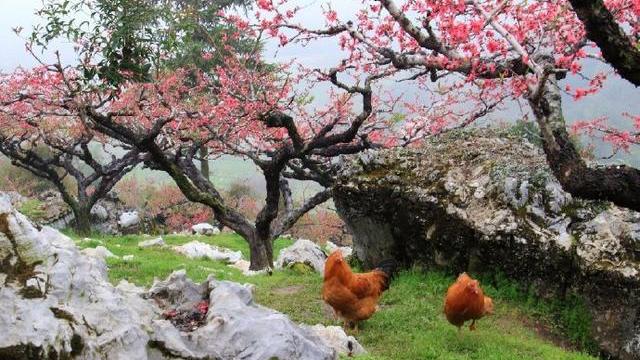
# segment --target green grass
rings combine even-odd
[[[578,302],[566,304],[542,302],[521,291],[513,284],[499,277],[484,284],[485,291],[494,298],[496,315],[480,320],[477,332],[465,330],[461,333],[447,322],[442,312],[443,295],[454,277],[437,272],[423,272],[412,270],[401,273],[381,299],[381,309],[369,320],[363,323],[357,338],[369,353],[359,359],[593,359],[590,356],[561,348],[541,336],[527,324],[534,318],[540,318],[552,328],[560,329],[570,334],[567,338],[575,337],[574,342],[580,342],[584,326],[588,321]],[[189,277],[196,281],[202,281],[211,273],[217,278],[256,285],[256,302],[287,314],[295,321],[310,324],[340,325],[338,321],[332,318],[320,299],[322,276],[293,270],[275,271],[272,276],[262,275],[247,277],[240,272],[221,263],[208,260],[190,260],[167,249],[137,249],[137,243],[144,238],[137,236],[124,236],[115,238],[101,237],[101,241],[116,255],[134,255],[134,261],[127,262],[117,259],[108,259],[110,279],[114,284],[124,279],[139,285],[150,286],[154,277],[163,278],[178,269],[185,269]],[[165,236],[165,241],[170,245],[179,245],[195,239],[200,241],[242,251],[244,258],[248,257],[248,245],[235,234],[224,234],[213,237]],[[291,244],[291,240],[279,239],[275,245],[276,253]],[[80,247],[96,246],[97,242],[79,242]],[[553,326],[564,322],[570,326]]]

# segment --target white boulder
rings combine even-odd
[[[327,256],[317,244],[309,240],[303,239],[299,239],[292,245],[282,250],[275,264],[277,268],[282,268],[289,267],[297,263],[306,264],[310,266],[316,271],[322,273],[324,272],[324,266]]]
[[[231,263],[237,263],[242,257],[241,251],[233,251],[216,247],[208,244],[197,241],[193,241],[183,245],[174,247],[173,250],[189,258],[207,258],[218,261],[225,261]]]
[[[139,215],[137,211],[133,211],[129,212],[124,212],[120,215],[118,223],[119,228],[127,228],[135,226],[139,224],[140,223],[140,219]]]
[[[220,230],[210,224],[206,223],[201,223],[195,225],[191,226],[192,234],[197,235],[216,235],[220,234]]]

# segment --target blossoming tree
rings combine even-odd
[[[93,32],[69,31],[70,23],[54,18],[54,24],[62,23],[65,29],[59,36],[71,36],[78,44],[78,63],[66,67],[60,62],[45,67],[46,73],[41,76],[62,79],[59,100],[54,104],[79,112],[81,123],[88,131],[94,131],[145,154],[145,165],[164,171],[171,176],[188,200],[209,206],[218,222],[240,234],[250,245],[251,269],[258,270],[273,267],[273,241],[307,212],[330,198],[338,155],[358,152],[371,147],[409,144],[417,137],[415,133],[402,137],[395,136],[388,123],[393,116],[388,116],[397,101],[390,95],[376,93],[374,83],[386,74],[369,74],[349,83],[353,68],[340,65],[321,72],[291,64],[265,64],[260,57],[260,42],[264,33],[238,16],[221,14],[238,32],[226,33],[220,37],[220,54],[224,54],[224,61],[208,70],[189,68],[166,69],[160,68],[142,68],[142,74],[136,74],[136,67],[127,67],[114,75],[104,64],[105,59],[100,50],[114,47],[104,31]],[[227,154],[245,157],[253,161],[261,171],[266,185],[266,196],[263,205],[253,220],[245,216],[222,196],[222,192],[197,168],[195,163],[204,146],[212,157]],[[295,207],[289,182],[290,178],[313,181],[321,185],[323,189]],[[324,106],[311,106],[307,90],[321,82],[331,84],[330,99]],[[237,52],[233,45],[246,38],[255,42],[250,51]],[[51,39],[49,35],[36,34],[35,43],[46,45]],[[140,30],[133,27],[130,39]],[[303,78],[308,79],[305,86],[293,86],[302,83]],[[144,49],[157,47],[145,43]],[[127,45],[136,48],[134,41]],[[118,64],[119,55],[113,59]]]
[[[46,67],[40,67],[30,70],[19,69],[8,75],[0,76],[0,152],[9,158],[13,164],[49,181],[54,184],[73,213],[75,231],[86,236],[91,230],[91,210],[98,200],[104,197],[125,174],[142,161],[143,157],[137,149],[113,141],[87,128],[84,124],[82,111],[67,101],[66,84],[72,74],[55,71]],[[67,178],[73,179],[74,187],[70,188],[64,183]]]
[[[435,86],[445,86],[447,94],[463,89],[486,96],[482,97],[456,96],[458,101],[470,105],[482,99],[521,99],[527,103],[538,124],[548,162],[556,176],[566,190],[580,198],[608,200],[635,210],[640,209],[640,170],[626,166],[588,166],[572,142],[562,112],[561,92],[567,92],[577,100],[598,91],[607,77],[606,73],[585,74],[582,70],[585,60],[606,58],[616,63],[609,55],[620,47],[620,53],[629,55],[619,69],[621,75],[633,82],[633,71],[625,71],[624,66],[634,68],[633,56],[637,51],[640,22],[640,4],[636,1],[613,0],[596,2],[610,14],[605,20],[617,26],[599,30],[610,34],[608,38],[617,40],[607,47],[606,38],[594,36],[598,32],[597,23],[589,21],[589,6],[583,1],[519,1],[469,0],[447,1],[401,0],[365,0],[355,14],[339,14],[328,5],[320,5],[327,22],[324,27],[310,28],[299,20],[303,11],[314,11],[314,7],[299,7],[295,1],[281,0],[259,0],[260,10],[256,14],[262,27],[269,28],[282,44],[318,41],[326,38],[335,39],[339,50],[344,53],[344,66],[358,68],[364,73],[380,74],[401,71],[421,89],[427,91]],[[604,139],[623,149],[639,143],[640,122],[637,115],[627,114],[636,132],[612,128],[603,123],[584,122],[575,127],[605,133]],[[562,87],[557,82],[568,76],[581,76],[586,85],[580,88]],[[588,33],[603,49],[602,55],[587,37]],[[419,102],[414,104],[415,110],[424,105]],[[587,33],[580,19],[586,22]]]

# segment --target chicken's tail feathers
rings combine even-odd
[[[376,268],[377,270],[381,271],[386,274],[386,282],[384,288],[385,290],[388,289],[391,280],[396,274],[398,269],[398,265],[396,261],[393,259],[388,259],[381,261]]]

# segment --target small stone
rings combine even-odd
[[[201,223],[195,225],[191,226],[192,234],[197,235],[205,235],[207,236],[216,235],[220,234],[220,230],[212,225],[207,223]]]
[[[162,237],[142,241],[138,243],[138,247],[141,248],[158,247],[165,246],[166,244]]]

